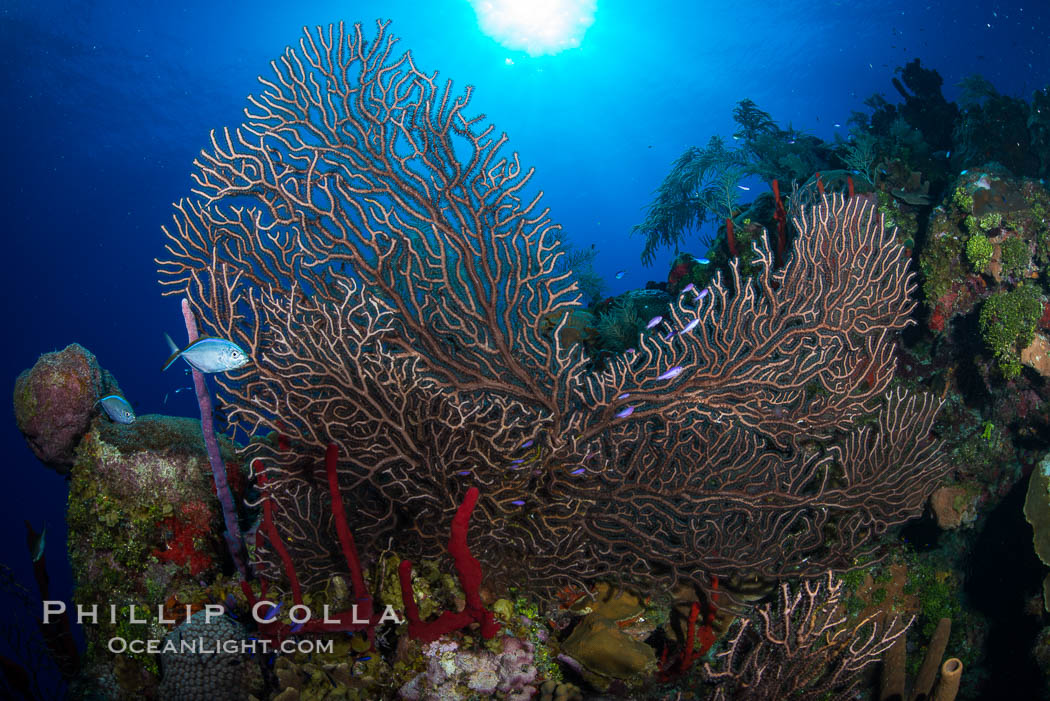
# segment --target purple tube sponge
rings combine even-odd
[[[207,453],[212,470],[217,495],[221,504],[226,528],[224,536],[234,564],[243,577],[247,578],[248,574],[243,553],[243,542],[240,530],[237,511],[227,479],[226,468],[221,456],[217,437],[214,430],[213,409],[210,395],[203,373],[191,366],[195,390],[201,414],[201,426]],[[187,299],[182,299],[182,309],[189,343],[196,341],[199,335],[195,318]]]

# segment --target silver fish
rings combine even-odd
[[[162,371],[167,370],[180,356],[194,368],[208,374],[225,372],[242,367],[250,361],[248,354],[235,343],[224,339],[209,337],[202,337],[180,350],[171,338],[166,334],[164,335],[172,351],[171,355],[163,366]]]
[[[98,402],[110,419],[117,423],[124,424],[130,424],[134,422],[136,418],[133,408],[127,400],[120,396],[115,394],[111,394],[101,398]]]
[[[27,535],[28,543],[33,563],[39,561],[44,555],[46,543],[46,523],[39,534],[33,534],[33,536]],[[32,529],[28,521],[25,521],[28,533],[32,534]]]

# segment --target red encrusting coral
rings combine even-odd
[[[936,332],[944,332],[946,325],[946,318],[943,307],[940,305],[936,305],[930,317],[929,324],[930,329]]]
[[[674,265],[671,270],[668,277],[668,287],[672,290],[678,290],[680,282],[689,275],[691,271],[691,267],[688,260],[682,260]]]
[[[170,530],[173,535],[167,541],[165,549],[154,550],[153,555],[162,561],[171,562],[180,566],[188,566],[191,576],[198,576],[212,566],[213,560],[206,547],[202,547],[203,543],[211,539],[211,511],[206,505],[198,501],[182,504],[178,509],[179,513],[162,519],[158,524],[160,528]]]
[[[1050,330],[1050,302],[1046,302],[1043,307],[1043,311],[1038,323],[1038,325],[1041,329]]]

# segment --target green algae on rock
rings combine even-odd
[[[146,414],[130,425],[115,424],[103,418],[96,419],[79,443],[70,475],[68,511],[69,551],[75,583],[74,602],[89,609],[96,604],[104,614],[84,625],[88,661],[111,657],[104,642],[117,636],[127,641],[161,639],[167,631],[157,618],[158,607],[173,598],[185,604],[202,600],[201,580],[210,580],[221,571],[225,554],[221,539],[222,519],[198,420]],[[234,489],[245,485],[236,456],[237,444],[220,438],[223,455]],[[149,672],[157,672],[156,656],[128,654],[128,658]],[[132,605],[136,618],[148,621],[144,624],[131,624]],[[114,618],[107,612],[116,606]]]

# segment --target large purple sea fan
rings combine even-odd
[[[829,196],[801,215],[795,253],[779,271],[764,238],[753,245],[758,275],[744,280],[734,263],[729,286],[718,277],[698,307],[684,295],[663,322],[690,333],[646,337],[636,350],[595,371],[580,346],[563,345],[561,332],[579,303],[575,287],[556,265],[562,253],[556,230],[516,153],[505,153],[507,138],[467,112],[471,89],[459,92],[416,67],[410,53],[398,55],[385,24],[373,36],[341,24],[308,32],[274,64],[239,129],[218,131],[196,161],[194,199],[178,203],[159,275],[167,293],[187,297],[203,325],[249,350],[254,363],[219,380],[236,422],[287,436],[289,450],[258,442],[248,449],[264,464],[281,534],[308,542],[317,508],[295,506],[319,498],[302,490],[327,486],[317,471],[329,442],[339,447],[338,481],[348,520],[366,558],[393,544],[404,554],[442,554],[452,515],[471,484],[482,490],[471,529],[472,546],[489,574],[526,576],[541,587],[600,574],[707,586],[708,576],[754,571],[770,576],[819,573],[873,550],[871,536],[918,513],[946,467],[928,435],[938,402],[889,391],[896,333],[910,323],[912,279],[906,255],[868,202]],[[291,542],[290,552],[311,558],[310,568],[339,567],[309,555],[324,548]],[[258,565],[271,574],[282,569],[264,547]],[[874,414],[880,430],[857,428],[857,419]]]

